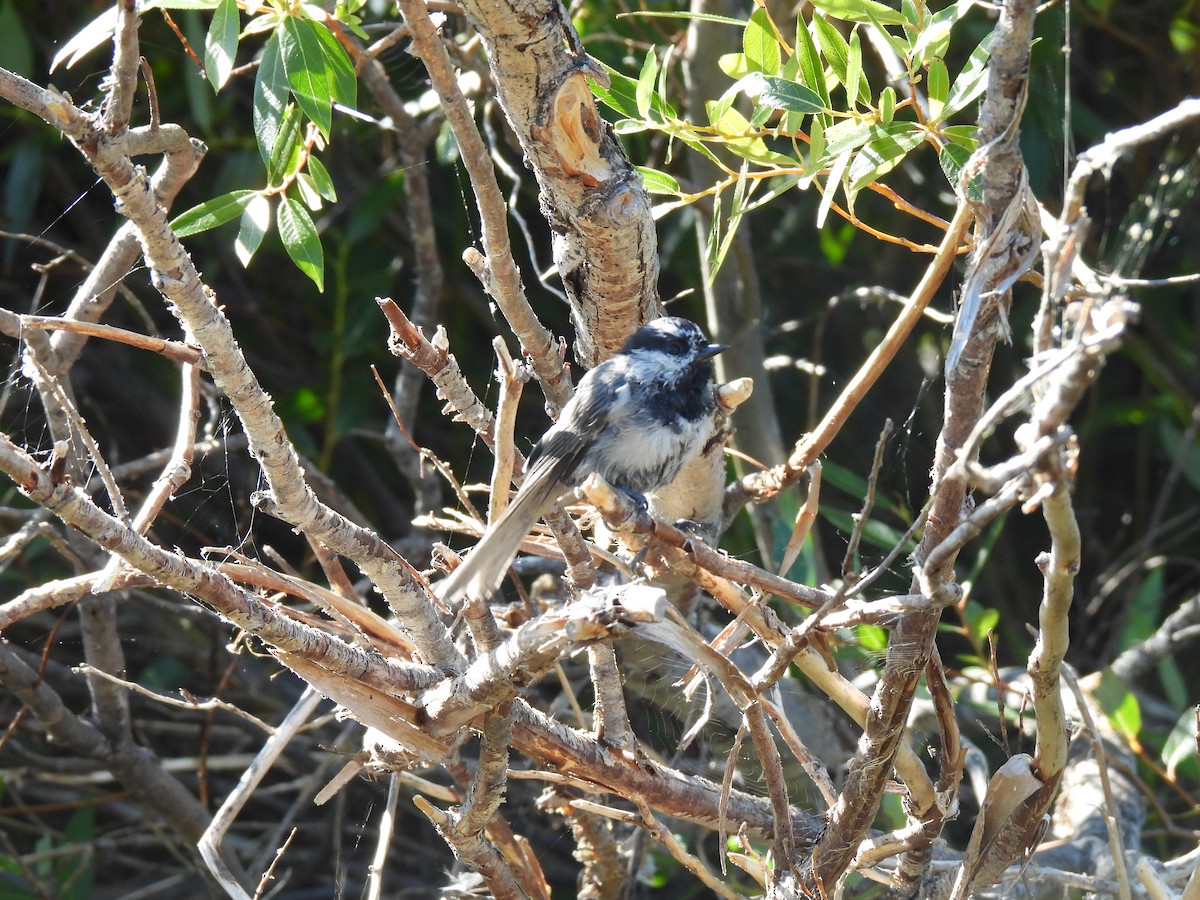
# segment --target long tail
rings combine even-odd
[[[484,535],[455,571],[436,588],[443,602],[454,603],[466,596],[485,600],[499,589],[514,558],[520,543],[540,516],[543,510],[566,493],[567,489],[558,482],[553,471],[535,473],[541,477],[529,478],[506,510]]]

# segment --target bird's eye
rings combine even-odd
[[[682,338],[675,337],[669,340],[666,348],[669,353],[673,355],[681,355],[685,354],[688,348],[688,342]]]

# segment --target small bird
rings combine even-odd
[[[484,599],[498,590],[524,536],[547,508],[570,493],[592,473],[643,502],[643,494],[665,487],[702,451],[716,406],[711,359],[728,346],[710,342],[697,324],[677,316],[657,319],[636,330],[614,356],[584,374],[556,423],[542,436],[529,455],[524,481],[512,502],[456,570],[441,584],[441,599],[451,602],[464,595]]]

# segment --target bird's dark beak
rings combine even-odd
[[[714,343],[709,343],[698,355],[698,360],[707,360],[729,349],[729,345]]]

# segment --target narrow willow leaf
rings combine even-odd
[[[648,118],[654,93],[654,88],[658,70],[658,65],[654,47],[648,50],[642,65],[636,88],[636,105],[638,116],[644,119]]]
[[[318,233],[312,220],[304,206],[290,197],[283,196],[277,211],[277,223],[281,239],[289,256],[301,271],[315,283],[319,290],[323,292],[324,265],[322,249]]]
[[[206,75],[215,91],[219,91],[226,81],[232,71],[238,45],[240,25],[239,14],[235,0],[221,0],[215,12],[206,36],[204,62]]]
[[[770,23],[769,15],[764,8],[757,8],[751,16],[743,33],[743,48],[749,70],[775,76],[779,72],[782,56],[781,49]]]
[[[856,156],[849,170],[849,189],[854,192],[862,189],[896,167],[906,155],[922,143],[926,134],[916,123],[896,122],[889,126],[875,126],[870,139]]]
[[[971,54],[966,65],[952,84],[942,116],[947,119],[951,118],[979,97],[986,88],[987,64],[994,39],[994,31],[984,38]]]
[[[927,81],[928,111],[928,118],[932,123],[940,120],[945,106],[949,91],[949,79],[946,64],[940,59],[935,59],[929,64]]]
[[[57,52],[51,62],[49,70],[52,74],[60,65],[66,64],[66,68],[70,68],[94,49],[111,40],[114,33],[117,19],[116,7],[110,6],[67,41]]]
[[[609,85],[606,87],[593,80],[588,81],[594,96],[602,103],[623,116],[632,119],[642,118],[638,111],[637,98],[638,82],[624,75],[607,65],[601,63],[609,78]],[[665,121],[675,118],[676,114],[674,108],[656,93],[652,97],[651,108]]]
[[[254,190],[244,190],[233,191],[206,201],[182,213],[171,221],[170,225],[180,239],[212,229],[232,220],[242,214],[254,197],[259,195]]]
[[[239,232],[234,245],[235,253],[244,267],[248,267],[253,256],[261,244],[263,238],[270,226],[271,215],[270,200],[265,196],[256,193],[250,201],[242,215]]]
[[[821,99],[824,108],[831,109],[831,102],[824,75],[824,64],[810,31],[802,16],[798,15],[795,54],[803,81],[808,87],[816,92]],[[822,114],[822,125],[827,128],[833,123],[828,115]]]
[[[893,25],[905,24],[905,18],[900,12],[875,0],[812,0],[812,5],[834,18],[859,23],[869,22],[872,17],[882,24]]]
[[[674,177],[667,173],[649,167],[635,166],[636,169],[641,176],[645,187],[648,192],[654,194],[665,194],[680,196],[681,192],[679,183]]]
[[[907,38],[898,36],[887,30],[884,25],[875,15],[871,14],[870,19],[871,23],[875,29],[875,33],[884,39],[901,60],[907,60],[911,54],[911,45]]]
[[[848,42],[832,24],[822,16],[813,16],[813,22],[817,31],[817,37],[822,53],[830,68],[840,83],[845,84],[847,73],[849,50]]]
[[[827,178],[818,212],[816,224],[818,229],[823,227],[831,207],[837,188],[841,181],[852,155],[852,151],[847,151],[836,159],[831,167]]]
[[[889,86],[882,91],[879,104],[880,116],[881,122],[885,125],[890,124],[893,120],[895,111],[896,99],[896,93],[893,87]]]
[[[809,168],[814,172],[820,168],[819,164],[826,152],[826,130],[820,117],[814,117],[809,132]]]
[[[927,23],[921,29],[917,38],[913,43],[911,58],[916,65],[925,66],[933,59],[943,58],[949,46],[950,33],[960,14],[957,4],[952,4],[929,18]]]
[[[633,12],[619,13],[616,18],[637,17],[645,17],[672,18],[701,21],[740,27],[745,26],[745,20],[713,14],[699,13],[684,11],[635,11]]]
[[[288,93],[286,76],[280,49],[278,33],[274,31],[264,46],[256,76],[253,98],[253,128],[264,165],[268,163],[282,124]]]
[[[721,241],[711,265],[709,284],[713,281],[722,265],[735,238],[744,212],[744,203],[748,196],[747,183],[748,164],[744,161],[735,184],[730,215]]]
[[[861,40],[858,29],[856,27],[851,34],[848,46],[847,67],[845,83],[846,89],[848,108],[853,109],[858,98],[862,68],[862,57]]]

